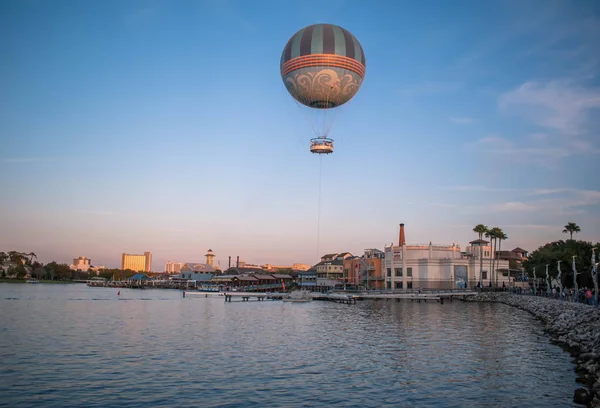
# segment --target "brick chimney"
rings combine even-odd
[[[404,223],[402,223],[400,224],[399,241],[399,246],[401,246],[401,247],[405,245],[405,238]]]

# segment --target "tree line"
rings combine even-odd
[[[106,279],[123,280],[129,278],[139,272],[128,269],[122,270],[117,268],[109,269],[100,269],[97,273],[91,269],[87,271],[73,270],[65,263],[58,263],[53,261],[44,265],[37,261],[37,257],[35,253],[27,253],[15,251],[0,252],[0,278],[14,277],[18,279],[24,278],[27,274],[29,270],[32,277],[42,280],[83,280],[98,276],[102,277]]]
[[[574,275],[573,266],[573,260],[577,271],[578,286],[593,287],[592,264],[592,249],[600,250],[600,243],[595,243],[573,239],[573,235],[581,232],[581,227],[574,222],[568,222],[561,231],[569,235],[569,239],[550,242],[543,245],[530,253],[522,264],[523,270],[530,278],[534,278],[534,267],[537,278],[545,279],[545,271],[548,264],[549,278],[556,279],[559,271],[558,261],[560,261],[561,283],[567,287],[573,287],[573,279]],[[498,227],[489,228],[483,224],[478,224],[472,230],[477,233],[480,240],[485,237],[490,239],[490,245],[494,251],[500,251],[502,241],[507,239],[507,235]],[[493,257],[491,270],[494,270],[495,257]],[[517,268],[516,263],[511,263],[510,268]]]

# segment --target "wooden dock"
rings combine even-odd
[[[257,301],[272,300],[281,300],[285,297],[289,297],[289,293],[265,292],[224,292],[225,302],[232,302],[233,299],[241,299],[241,301],[250,301],[250,299],[256,299]],[[313,300],[330,301],[337,303],[351,304],[355,304],[358,297],[354,295],[334,293],[329,294],[325,293],[312,292],[308,294]]]
[[[478,293],[474,291],[456,290],[458,291],[450,290],[441,290],[439,291],[413,292],[392,292],[370,293],[366,292],[356,295],[360,300],[364,300],[368,299],[375,300],[394,300],[399,301],[403,299],[408,299],[419,302],[436,301],[442,303],[446,300],[452,301],[455,299],[463,299],[466,297],[473,296]]]
[[[435,301],[443,304],[445,300],[451,302],[455,299],[463,299],[467,297],[476,295],[478,292],[461,290],[456,291],[450,290],[432,291],[420,292],[414,291],[406,292],[380,292],[376,293],[366,292],[354,293],[340,292],[326,293],[312,292],[308,294],[313,300],[326,301],[347,304],[356,304],[357,300],[373,300],[377,301],[386,300],[394,300],[398,302],[404,299],[419,302]],[[224,292],[225,302],[230,302],[234,299],[241,299],[241,301],[249,301],[254,298],[258,301],[271,300],[279,300],[289,296],[289,293],[267,292]]]

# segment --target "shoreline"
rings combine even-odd
[[[42,280],[38,282],[41,284],[70,284],[83,283],[81,282],[69,281],[49,280]],[[12,283],[16,284],[23,283],[27,283],[27,279],[14,279],[10,278],[12,279],[0,279],[0,283]]]
[[[490,292],[475,295],[464,300],[466,302],[498,302],[529,312],[544,323],[544,330],[549,336],[551,342],[560,346],[574,357],[575,371],[578,376],[577,382],[586,387],[574,390],[573,402],[591,407],[600,407],[600,308],[578,303],[572,303],[549,298],[515,294],[502,292]]]

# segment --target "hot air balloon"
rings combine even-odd
[[[317,154],[328,154],[333,152],[333,139],[329,138],[329,134],[336,110],[353,98],[360,88],[366,72],[366,61],[364,52],[358,40],[348,31],[336,25],[328,24],[314,24],[301,29],[292,36],[283,50],[280,63],[281,76],[288,91],[299,105],[310,111],[310,121],[316,136],[311,140],[310,151]]]

